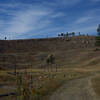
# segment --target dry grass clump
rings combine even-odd
[[[17,94],[16,96],[12,96],[8,97],[9,98],[4,100],[44,100],[60,87],[66,82],[70,81],[71,80],[87,76],[88,75],[90,74],[83,72],[67,71],[61,71],[61,70],[58,72],[42,72],[44,71],[31,72],[23,73],[23,71],[18,74],[19,75],[14,76],[14,75],[5,74],[0,75],[1,79],[0,80],[2,83],[9,83],[9,86],[13,88],[13,87],[17,90],[13,91]],[[5,89],[10,91],[6,91],[4,89],[5,88],[0,88],[1,94],[3,90],[5,94],[5,91],[6,93],[13,92],[11,91],[15,89],[8,89],[8,87]],[[7,86],[7,84],[4,85]],[[7,98],[6,96],[5,98]]]
[[[92,80],[92,85],[97,95],[100,96],[100,76],[97,77],[93,79]]]
[[[17,98],[21,100],[45,100],[45,98],[46,98],[50,95],[65,83],[65,82],[70,80],[79,78],[84,77],[88,75],[87,73],[73,72],[56,72],[58,73],[54,72],[49,73],[45,72],[47,73],[40,73],[36,74],[35,72],[35,75],[32,75],[32,79],[33,80],[29,79],[29,74],[28,76],[24,75],[26,76],[22,76],[18,77],[18,81],[19,81],[17,85],[18,87],[18,94],[19,94]]]
[[[0,77],[0,85],[15,85],[16,81],[16,77],[14,75],[4,74],[5,75],[1,74]]]

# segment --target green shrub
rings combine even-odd
[[[96,43],[95,44],[96,46],[100,46],[100,36],[97,36],[96,39]]]

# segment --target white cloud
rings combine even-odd
[[[86,22],[91,20],[93,18],[90,16],[83,16],[85,17],[78,18],[75,23],[77,24],[86,23]]]
[[[100,17],[99,19],[100,16],[99,11],[100,13],[100,9],[90,9],[92,10],[88,10],[81,15],[82,16],[77,16],[77,18],[70,24],[68,25],[70,26],[67,26],[68,31],[70,32],[74,31],[77,32],[81,32],[85,34],[85,33],[94,34],[92,33],[96,34],[98,32],[96,32],[98,25],[100,21]]]
[[[5,32],[14,33],[16,32],[17,33],[16,36],[19,35],[30,32],[30,31],[42,28],[43,27],[44,27],[49,24],[49,21],[47,20],[41,21],[41,18],[49,14],[47,13],[49,12],[43,11],[38,11],[28,10],[28,11],[17,13],[15,17],[14,17],[9,21],[7,22],[9,23],[7,27],[5,28],[4,29]]]
[[[58,0],[60,4],[61,3],[64,5],[74,5],[80,2],[82,0],[64,0],[60,1]]]
[[[34,7],[28,6],[27,5],[28,9],[20,9],[16,11],[12,9],[10,10],[5,8],[5,7],[1,9],[0,10],[2,11],[0,12],[10,16],[10,17],[9,19],[6,15],[6,18],[8,18],[7,20],[1,19],[0,20],[1,20],[0,27],[2,27],[2,29],[0,31],[1,33],[0,34],[3,33],[2,35],[3,37],[5,36],[15,38],[22,35],[29,34],[29,36],[32,32],[34,36],[35,35],[38,34],[34,32],[40,32],[43,28],[45,31],[46,27],[47,27],[53,23],[52,20],[54,18],[60,17],[65,15],[61,12],[54,12],[52,9],[43,7],[44,6],[40,6],[38,9],[38,6]]]
[[[66,8],[71,7],[75,5],[76,5],[82,1],[83,0],[51,0],[49,1],[45,1],[41,4],[45,4],[43,5],[48,6],[55,8],[58,8],[63,7],[61,8],[66,7],[68,7]]]
[[[60,17],[65,16],[65,14],[61,12],[57,12],[59,13],[56,13],[52,15],[51,14],[51,18],[56,18]]]
[[[56,4],[61,5],[65,5],[69,6],[78,4],[81,0],[54,0]]]
[[[1,35],[4,37],[5,36],[14,38],[14,39],[19,37],[21,36],[23,37],[40,35],[44,33],[51,33],[56,32],[54,33],[65,31],[73,31],[89,32],[93,32],[97,26],[98,22],[100,21],[99,18],[100,14],[99,13],[100,10],[96,9],[96,10],[94,9],[90,11],[87,10],[81,13],[77,16],[77,12],[76,15],[72,16],[73,11],[72,10],[67,12],[68,11],[63,11],[62,8],[66,7],[66,8],[74,6],[81,2],[83,0],[61,0],[63,1],[57,0],[53,0],[49,2],[47,1],[43,2],[40,4],[35,4],[37,5],[31,4],[24,4],[20,3],[8,4],[0,4],[0,14],[4,14],[5,15],[4,17],[0,17],[0,34],[3,33],[5,33]],[[93,1],[95,0],[90,0]]]
[[[89,0],[91,1],[97,3],[95,2],[100,2],[100,0]]]
[[[93,25],[92,26],[90,25],[91,26],[81,27],[80,27],[76,29],[70,29],[73,31],[77,32],[81,32],[85,34],[89,32],[91,32],[92,33],[96,31],[97,26]]]
[[[15,17],[10,20],[12,21],[9,21],[10,27],[9,25],[6,29],[7,32],[16,32],[21,33],[25,32],[25,33],[30,31],[35,28],[38,28],[34,26],[38,23],[40,23],[38,21],[44,16],[48,15],[48,12],[44,11],[40,11],[28,10],[28,11],[17,13]]]

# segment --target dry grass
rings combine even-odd
[[[44,100],[61,86],[67,81],[68,81],[79,78],[88,76],[89,74],[85,72],[71,71],[64,70],[60,70],[57,72],[44,72],[40,70],[32,70],[30,74],[29,72],[30,68],[27,73],[26,75],[23,70],[21,71],[20,72],[21,78],[22,76],[23,83],[23,87],[31,89],[29,91],[31,91],[32,95],[31,93],[32,98],[34,98],[34,100]],[[16,89],[14,91],[14,88],[9,89],[7,86],[12,87],[12,86],[16,88],[16,77],[14,75],[10,74],[7,73],[9,72],[4,72],[4,76],[2,71],[2,74],[0,76],[0,83],[1,83],[5,86],[7,87],[5,88],[0,88],[0,93],[5,93],[14,92],[12,91],[16,92]],[[17,97],[11,97],[11,100],[15,99]],[[31,81],[30,76],[32,76],[32,84]],[[10,100],[8,99],[10,98],[6,99],[4,100]],[[30,87],[31,85],[31,88]]]
[[[100,74],[99,76],[93,79],[92,80],[92,85],[97,95],[100,96]]]

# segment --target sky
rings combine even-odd
[[[58,34],[62,32],[76,32],[76,34],[79,32],[81,32],[81,34],[86,34],[95,35],[97,34],[96,29],[97,31],[98,24],[100,24],[100,0],[0,0],[0,39],[4,39],[4,37],[7,37],[7,39],[22,39],[37,38],[54,37]]]

